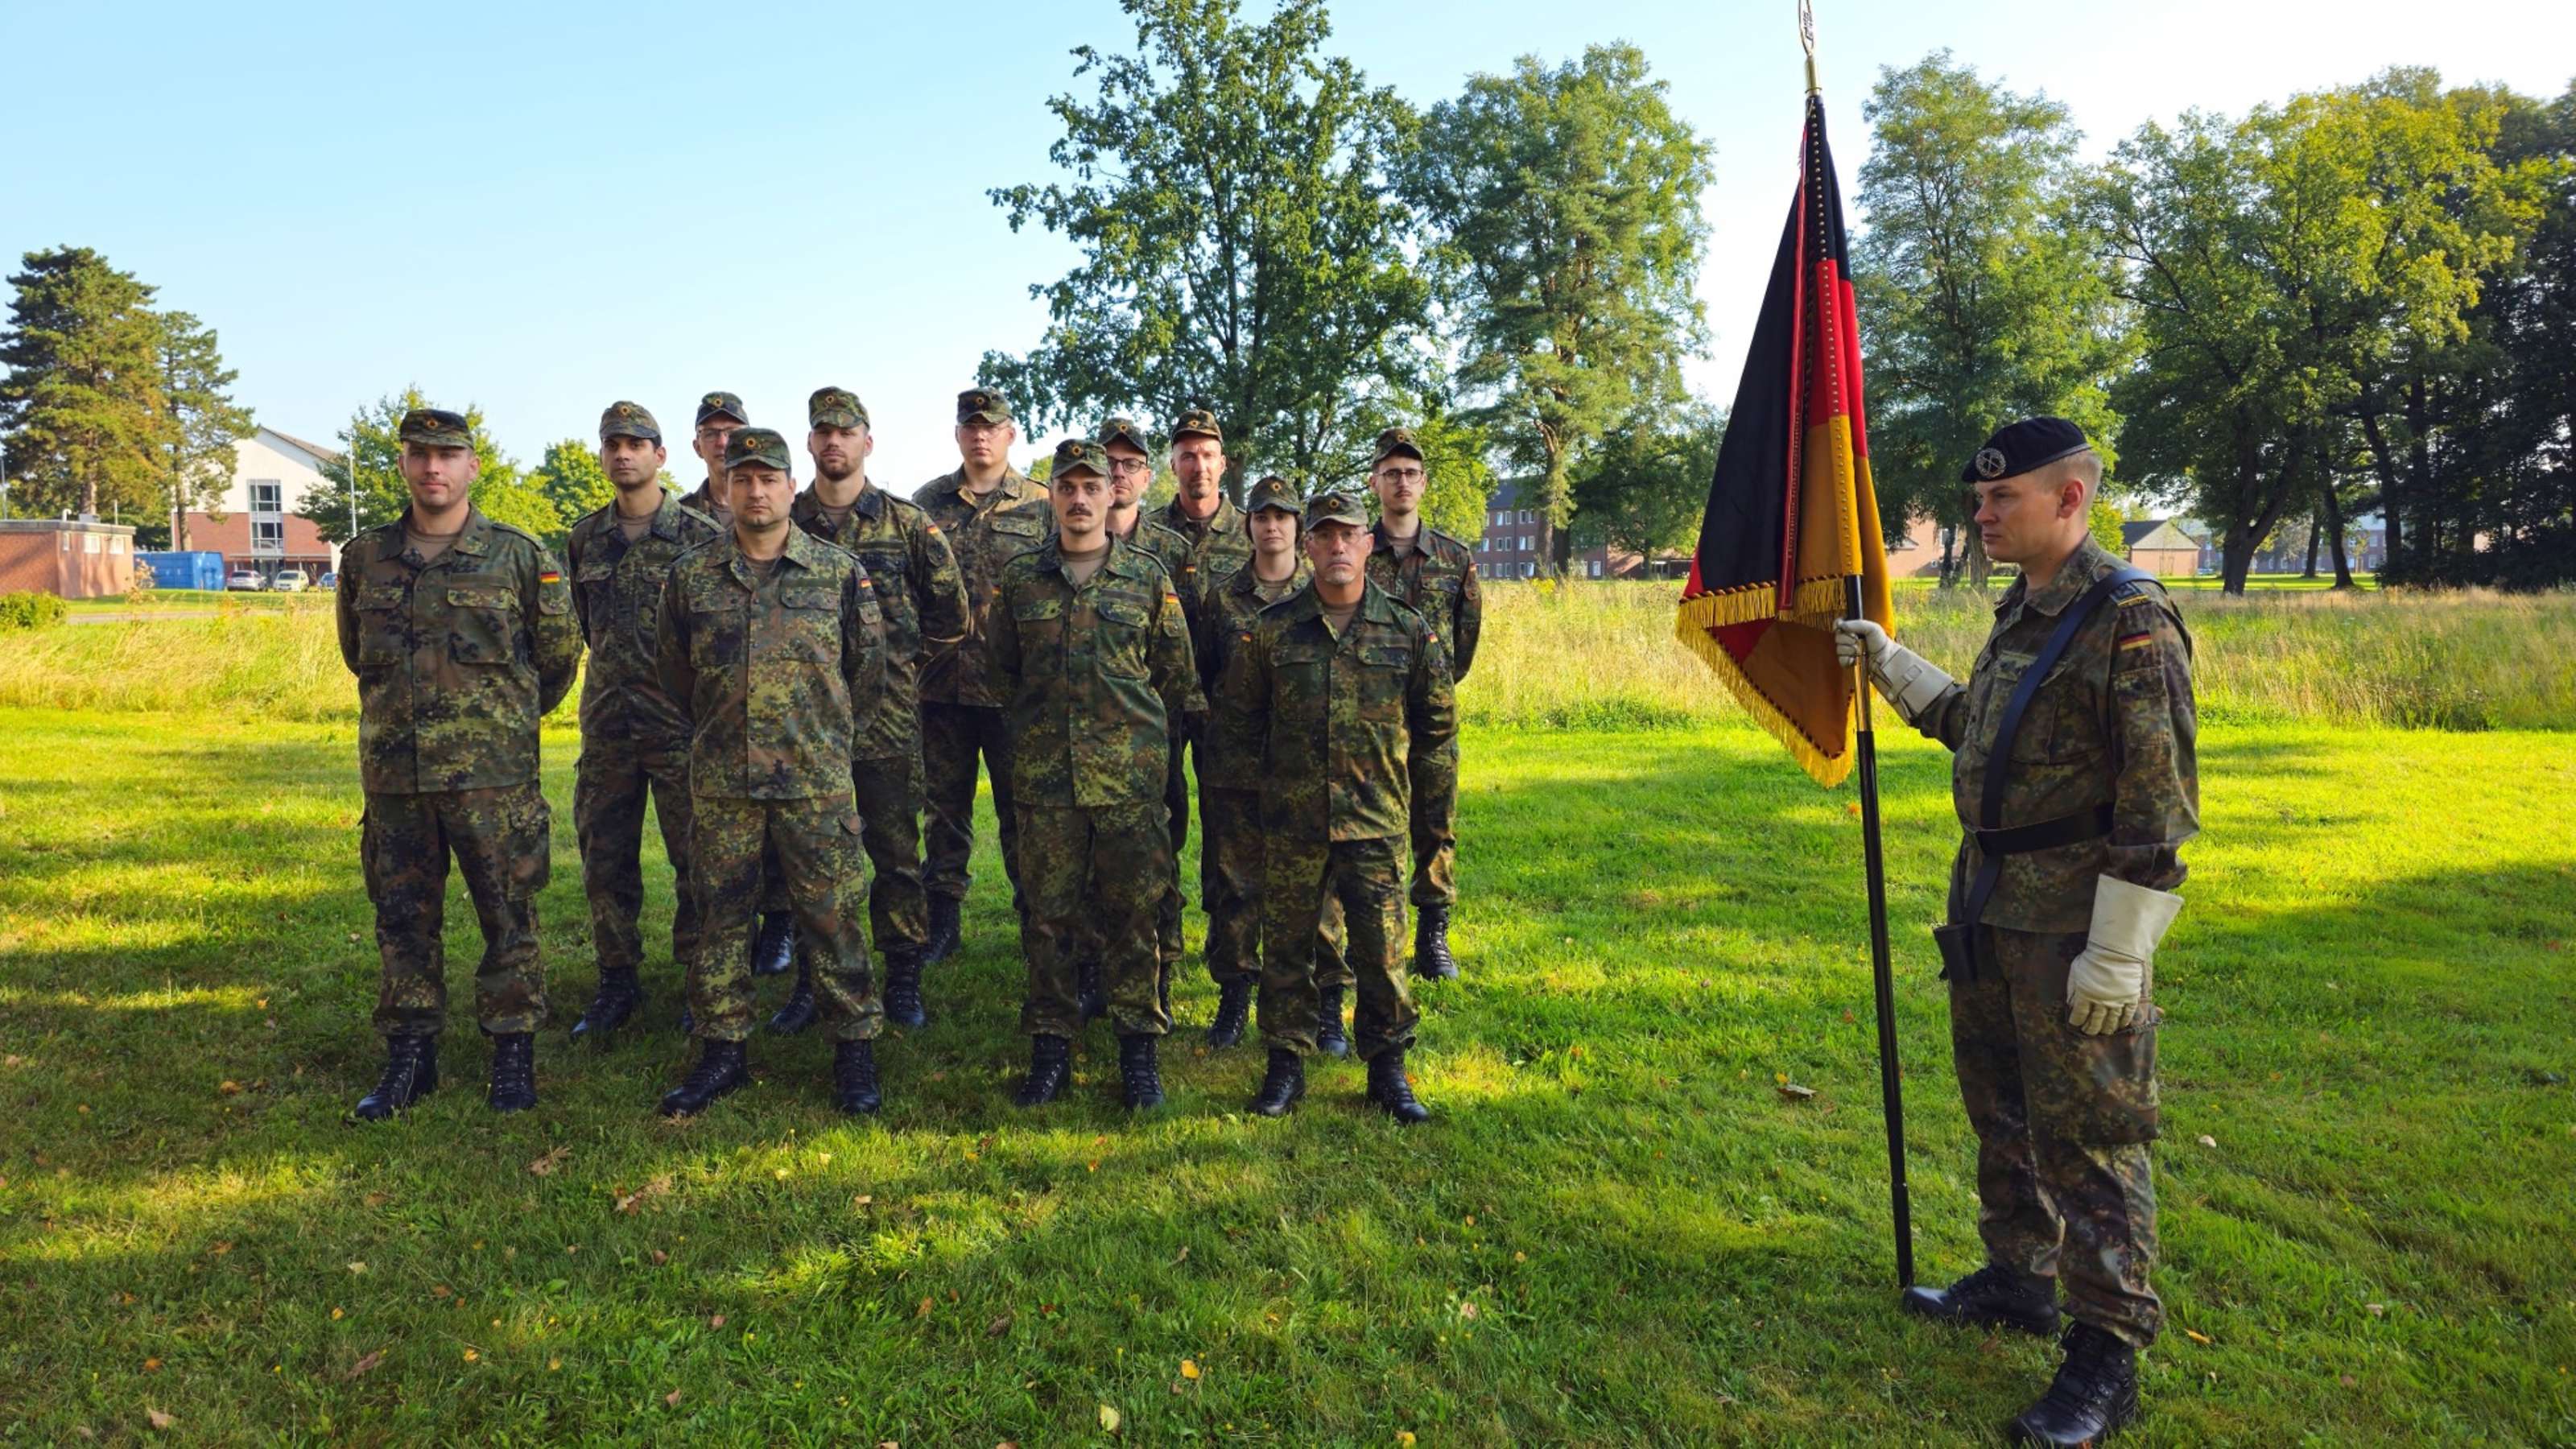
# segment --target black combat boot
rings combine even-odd
[[[849,1115],[873,1115],[881,1109],[882,1099],[872,1040],[855,1040],[836,1043],[833,1070],[834,1102],[839,1111]]]
[[[1207,1046],[1218,1049],[1229,1048],[1241,1043],[1248,1021],[1248,1014],[1253,992],[1253,983],[1248,979],[1220,982],[1220,998],[1214,1019],[1205,1036]]]
[[[1158,1068],[1156,1037],[1148,1034],[1120,1035],[1120,1056],[1124,1103],[1132,1111],[1145,1111],[1159,1106],[1165,1101]]]
[[[2135,1349],[2117,1337],[2092,1325],[2077,1323],[2064,1336],[2066,1356],[2046,1394],[2013,1420],[2007,1429],[2011,1442],[2051,1446],[2093,1446],[2136,1418],[2140,1411],[2137,1387]]]
[[[1080,1022],[1087,1025],[1108,1012],[1102,980],[1102,963],[1096,959],[1089,959],[1077,964],[1077,996]]]
[[[1351,1050],[1342,1015],[1343,987],[1335,986],[1319,988],[1319,1007],[1317,1025],[1317,1046],[1320,1051],[1337,1058],[1347,1058]]]
[[[415,1035],[387,1037],[388,1060],[376,1087],[357,1104],[352,1115],[361,1120],[381,1120],[407,1108],[437,1088],[436,1037]]]
[[[1274,1048],[1269,1051],[1265,1076],[1248,1108],[1254,1113],[1269,1118],[1285,1117],[1304,1092],[1306,1085],[1301,1058],[1295,1050]]]
[[[787,1000],[768,1022],[767,1029],[774,1034],[794,1036],[809,1028],[818,1017],[810,966],[800,965],[796,981]]]
[[[1368,1062],[1367,1097],[1371,1104],[1385,1111],[1401,1124],[1409,1126],[1427,1122],[1431,1114],[1414,1096],[1404,1067],[1403,1052],[1398,1049],[1386,1049]]]
[[[887,953],[883,1000],[885,1019],[891,1024],[909,1029],[922,1029],[930,1023],[922,995],[922,959],[917,948],[898,948]]]
[[[2053,1280],[1991,1263],[1944,1289],[1917,1285],[1904,1289],[1900,1303],[1905,1311],[1936,1320],[2010,1329],[2045,1337],[2056,1331],[2059,1319]]]
[[[496,1112],[513,1112],[532,1109],[538,1102],[533,1063],[533,1032],[494,1035],[488,1099],[489,1106]]]
[[[1015,1106],[1031,1108],[1051,1102],[1065,1089],[1070,1077],[1070,1039],[1049,1034],[1032,1036],[1032,1055],[1029,1073],[1014,1095]]]
[[[793,964],[796,939],[794,915],[790,912],[781,911],[764,914],[752,950],[752,969],[756,976],[785,974]]]
[[[632,1017],[644,1004],[638,974],[632,969],[602,971],[594,1000],[571,1029],[572,1039],[592,1038],[595,1045],[606,1045],[609,1034]]]
[[[1455,980],[1460,973],[1447,941],[1451,907],[1444,905],[1424,905],[1418,910],[1413,971],[1418,976],[1444,980]]]
[[[688,1117],[703,1111],[715,1101],[749,1083],[745,1043],[709,1040],[701,1042],[697,1060],[681,1084],[661,1097],[659,1114],[669,1117]]]
[[[954,954],[962,945],[962,899],[934,893],[928,897],[929,925],[927,941],[923,953],[923,965],[936,964]]]

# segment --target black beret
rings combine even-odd
[[[1995,431],[1962,471],[1962,481],[1971,485],[2017,476],[2092,447],[2083,430],[2064,418],[2040,416],[2014,422]]]

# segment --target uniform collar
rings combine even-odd
[[[1094,579],[1113,573],[1123,577],[1131,576],[1135,571],[1133,561],[1130,557],[1133,547],[1131,540],[1107,535],[1108,549],[1099,569],[1093,575]],[[1061,535],[1051,533],[1038,551],[1040,567],[1044,571],[1062,577],[1068,586],[1079,588],[1064,571],[1064,557],[1061,547]]]
[[[2088,537],[2062,564],[2046,585],[2031,589],[2026,578],[2017,579],[2000,604],[2008,605],[2018,601],[2026,608],[2053,617],[2087,590],[2102,567],[2113,561],[2097,542]]]
[[[1370,531],[1375,541],[1372,553],[1385,553],[1391,558],[1397,557],[1393,539],[1386,530],[1383,519],[1371,524]],[[1407,546],[1408,550],[1428,557],[1431,532],[1428,523],[1419,523]]]
[[[1155,512],[1156,520],[1184,536],[1244,531],[1243,517],[1230,498],[1220,491],[1217,510],[1204,520],[1192,519],[1180,509],[1177,495]]]
[[[1251,562],[1247,560],[1228,580],[1228,587],[1239,596],[1257,597],[1257,590],[1262,582],[1254,573]],[[1291,591],[1290,598],[1311,585],[1312,571],[1310,562],[1300,554],[1296,559],[1291,579],[1287,581]]]
[[[650,535],[673,541],[679,538],[680,513],[684,506],[681,497],[666,487],[661,491],[661,502],[652,516],[649,528]],[[610,507],[614,522],[614,503]]]
[[[441,560],[453,554],[478,557],[488,552],[493,524],[469,503],[465,525],[455,541],[440,555]],[[397,552],[408,552],[410,547],[408,540],[412,515],[411,507],[407,503],[395,526],[401,547]]]
[[[992,492],[979,497],[971,491],[961,467],[937,480],[937,486],[958,501],[979,511],[1005,500],[1016,500],[1040,495],[1041,491],[1035,482],[1016,469],[1007,467],[1001,480]]]
[[[779,561],[809,572],[816,568],[820,557],[818,550],[824,546],[791,520]],[[757,588],[758,578],[752,562],[742,549],[739,538],[733,530],[727,529],[726,534],[730,549],[729,568],[735,578],[747,588]]]
[[[791,501],[791,521],[800,524],[811,522],[821,517],[825,506],[820,501],[817,484],[810,484]],[[881,513],[884,493],[862,474],[861,488],[851,506],[851,513],[874,520]]]
[[[1363,593],[1353,616],[1355,621],[1365,620],[1370,622],[1392,624],[1395,619],[1389,596],[1373,581],[1364,581]],[[1291,620],[1322,619],[1323,608],[1310,570],[1302,590],[1278,607],[1288,609]]]

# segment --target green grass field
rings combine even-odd
[[[988,850],[963,959],[933,971],[934,1026],[884,1044],[890,1110],[864,1126],[829,1112],[823,1041],[756,1044],[761,1084],[686,1126],[648,1113],[681,1062],[667,965],[648,967],[655,1025],[598,1054],[543,1039],[540,1112],[496,1120],[479,1103],[485,1048],[463,1025],[449,1036],[450,1086],[397,1124],[343,1123],[374,1074],[372,938],[357,871],[353,725],[0,707],[0,1438],[380,1442],[660,1441],[1032,1445],[1106,1439],[1312,1444],[1979,1442],[2046,1381],[2047,1346],[1906,1322],[1894,1312],[1853,796],[1815,790],[1765,736],[1721,721],[1671,729],[1470,729],[1462,811],[1462,982],[1429,987],[1416,1075],[1439,1120],[1407,1134],[1359,1108],[1360,1068],[1328,1064],[1290,1121],[1246,1119],[1258,1051],[1171,1052],[1172,1104],[1143,1124],[1118,1109],[1111,1038],[1096,1030],[1069,1100],[1030,1116],[1007,1106],[1019,966]],[[2169,1336],[2147,1359],[2145,1443],[2576,1442],[2576,1255],[2566,1223],[2576,1162],[2574,735],[2220,722],[2203,737],[2205,824],[2184,915],[2159,963],[2168,1136],[2158,1154]],[[1952,839],[1943,755],[1893,734],[1885,747],[1899,1002],[1921,1263],[1943,1277],[1976,1264],[1969,1140],[1947,1077],[1946,1013],[1925,934]],[[556,874],[542,901],[557,1016],[568,1023],[591,986],[567,800],[573,736],[548,733]],[[460,889],[448,940],[461,997],[479,945]],[[1204,1024],[1214,992],[1185,976],[1179,1014]]]

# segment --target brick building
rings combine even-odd
[[[0,593],[31,591],[53,593],[69,600],[122,595],[129,590],[133,575],[133,527],[82,519],[0,519]]]
[[[271,579],[287,569],[302,571],[310,579],[337,567],[338,547],[323,540],[315,524],[293,512],[308,493],[327,487],[320,466],[341,459],[339,452],[263,426],[236,445],[235,467],[225,493],[205,510],[191,510],[173,520],[173,548],[218,551],[224,555],[227,572],[246,569]]]

